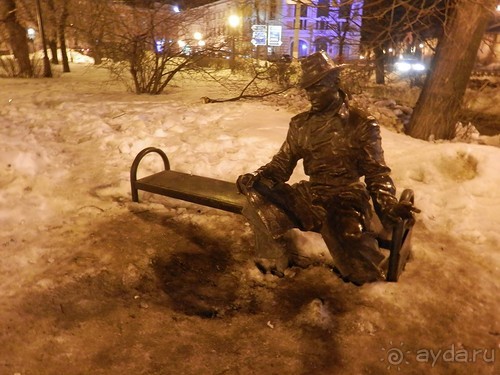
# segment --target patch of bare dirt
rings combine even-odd
[[[343,282],[326,266],[319,264],[305,269],[293,268],[284,279],[261,274],[252,262],[252,233],[240,216],[203,209],[198,213],[204,217],[202,226],[196,223],[198,215],[176,216],[161,210],[128,211],[121,206],[114,210],[103,212],[97,221],[93,213],[89,221],[83,220],[78,233],[65,227],[50,228],[51,236],[35,242],[37,247],[51,250],[10,275],[9,288],[4,288],[0,308],[0,375],[161,374],[266,374],[386,374],[390,366],[388,352],[404,343],[408,362],[402,362],[400,367],[404,374],[422,374],[431,368],[440,374],[495,373],[495,364],[484,361],[469,364],[440,362],[433,368],[429,362],[415,363],[415,353],[421,348],[448,348],[459,336],[466,346],[490,348],[498,335],[491,318],[493,302],[483,301],[475,270],[472,279],[452,255],[461,249],[454,248],[444,264],[425,266],[425,255],[419,255],[408,265],[400,284],[381,283],[359,287]],[[3,245],[13,252],[25,250],[31,241],[11,241]],[[482,303],[484,318],[479,322],[467,309]],[[416,241],[419,246],[436,247],[438,243],[424,234]],[[432,280],[441,288],[435,288],[420,280]],[[212,221],[218,231],[209,229]],[[463,306],[463,312],[456,309],[456,304]],[[454,275],[461,275],[459,285]],[[233,233],[234,228],[241,228],[241,232]]]
[[[318,268],[312,278],[306,270],[297,269],[294,278],[282,279],[261,275],[251,263],[249,254],[240,252],[242,248],[251,248],[251,236],[248,231],[239,238],[217,238],[191,223],[183,223],[148,212],[106,218],[89,226],[87,238],[76,242],[70,238],[57,238],[63,231],[62,227],[54,230],[53,249],[66,256],[44,262],[41,273],[32,277],[1,309],[2,325],[0,336],[0,374],[236,374],[329,373],[342,365],[336,353],[339,343],[332,333],[335,325],[332,316],[345,314],[347,308],[335,302],[335,288],[345,285],[324,268]],[[237,215],[226,215],[224,220],[240,220],[243,229],[245,223]]]

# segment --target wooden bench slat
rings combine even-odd
[[[226,181],[169,170],[166,170],[137,180],[136,185],[137,189],[167,196],[235,213],[241,213],[243,207],[246,202],[246,197],[238,192],[236,184]]]

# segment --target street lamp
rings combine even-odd
[[[178,40],[177,44],[180,49],[180,53],[183,54],[186,52],[187,43],[183,40]]]
[[[36,36],[36,32],[35,29],[30,27],[30,28],[27,29],[27,36],[29,43],[30,43],[33,54],[33,60],[34,58],[35,52],[34,41]]]
[[[30,28],[27,29],[27,37],[30,41],[34,41],[36,34],[36,33],[35,29],[30,27]]]
[[[34,67],[35,58],[35,54],[36,54],[34,41],[36,36],[36,32],[34,28],[31,27],[27,29],[27,38],[32,51],[32,55],[31,60],[32,58],[32,66]]]
[[[198,50],[198,51],[204,47],[205,45],[205,43],[203,39],[203,35],[199,32],[194,32],[193,36],[195,40],[196,45],[196,50]]]
[[[234,15],[230,15],[228,19],[228,23],[231,28],[231,57],[230,64],[231,70],[233,73],[235,66],[235,54],[236,56],[235,47],[235,41],[236,29],[240,24],[240,17],[236,15],[232,14]]]

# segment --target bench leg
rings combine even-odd
[[[284,277],[284,271],[289,267],[290,259],[289,251],[286,240],[283,238],[274,239],[266,232],[258,229],[257,227],[253,227],[255,238],[255,257],[254,262],[258,269],[263,273],[270,273],[280,277]]]
[[[410,231],[405,226],[403,221],[394,227],[392,238],[392,242],[390,250],[388,269],[387,276],[387,281],[396,282],[398,281],[399,277],[403,270],[411,251],[410,240]]]
[[[397,282],[401,273],[403,271],[411,252],[411,238],[414,221],[406,220],[400,220],[393,229],[390,251],[387,276],[386,280],[392,282]],[[400,202],[406,201],[414,203],[414,195],[412,189],[405,189],[401,195]]]
[[[170,170],[170,165],[169,160],[166,154],[160,149],[153,147],[148,147],[139,152],[135,158],[132,164],[130,172],[131,191],[132,197],[133,202],[139,202],[138,194],[138,190],[136,186],[137,176],[137,170],[140,163],[144,157],[148,154],[153,152],[159,154],[163,161],[165,170]]]

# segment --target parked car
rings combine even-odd
[[[292,62],[292,56],[288,54],[284,54],[280,57],[280,61],[283,62],[289,63]]]
[[[403,56],[397,60],[394,64],[395,69],[400,73],[417,74],[421,74],[426,72],[427,68],[420,60],[413,56]]]
[[[271,62],[280,63],[289,63],[292,61],[292,57],[288,54],[279,55],[275,54],[274,54],[267,56],[267,60]]]
[[[419,87],[423,87],[428,68],[422,61],[417,58],[413,56],[403,56],[397,60],[394,64],[394,68],[396,72],[402,77],[409,78],[411,87],[415,86]]]

